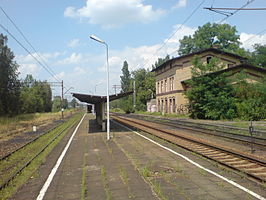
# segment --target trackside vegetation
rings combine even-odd
[[[1,199],[7,199],[11,197],[16,192],[18,188],[22,185],[30,178],[38,177],[38,172],[37,170],[40,166],[45,160],[48,155],[56,146],[61,140],[69,131],[82,117],[82,113],[78,113],[71,118],[55,129],[43,135],[33,142],[27,145],[23,148],[17,151],[6,159],[0,161],[0,173],[1,177],[0,184],[1,186],[14,175],[19,172],[5,187],[0,190]],[[19,170],[24,169],[21,171]]]
[[[55,97],[53,102],[52,99],[52,91],[50,85],[47,81],[41,81],[35,80],[33,76],[29,74],[23,79],[19,79],[19,72],[18,70],[20,66],[15,62],[15,55],[7,45],[8,40],[7,36],[0,34],[0,116],[15,116],[19,114],[57,111],[61,110],[61,107],[68,108],[68,103],[65,98],[61,106],[61,97]],[[75,107],[76,102],[71,102],[72,107]]]
[[[189,88],[185,94],[189,101],[189,105],[190,117],[197,119],[210,119],[214,120],[227,119],[231,120],[236,118],[244,120],[258,120],[266,118],[266,80],[261,80],[261,82],[249,83],[247,81],[247,75],[243,71],[231,80],[227,78],[227,73],[218,74],[210,72],[215,72],[225,67],[218,64],[219,63],[217,59],[212,59],[209,64],[205,64],[201,63],[199,58],[194,58],[192,70],[192,79],[186,82],[189,86]]]

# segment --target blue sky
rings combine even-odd
[[[105,51],[105,46],[90,39],[89,35],[94,34],[108,43],[110,52],[110,93],[114,92],[112,85],[120,83],[121,70],[124,60],[128,60],[130,71],[142,67],[149,68],[159,57],[163,57],[167,54],[178,56],[176,52],[179,46],[179,40],[185,35],[193,34],[197,27],[209,22],[219,22],[225,16],[203,9],[203,7],[240,7],[245,4],[247,0],[173,0],[79,0],[47,0],[43,1],[29,0],[0,0],[0,5],[21,30],[59,79],[63,79],[67,88],[74,87],[70,92],[75,92],[95,94],[95,86],[97,96],[106,94]],[[266,44],[266,11],[240,11],[226,20],[226,22],[236,27],[240,36],[240,40],[245,48],[252,49],[252,45],[256,43]],[[36,79],[41,80],[56,81],[53,77],[48,73],[9,36],[8,46],[14,51],[19,66],[20,75],[21,79],[31,72]],[[32,50],[2,12],[0,10],[0,23],[4,26],[25,46],[32,52]],[[160,51],[156,51],[180,26],[183,22],[201,2],[204,2],[194,15],[176,33],[164,46]],[[266,0],[256,0],[247,7],[266,7]],[[54,95],[60,94],[60,88],[55,87],[53,91]],[[2,33],[7,34],[4,30],[0,29]]]

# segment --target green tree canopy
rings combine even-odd
[[[250,63],[254,65],[259,67],[263,67],[266,68],[266,45],[256,44],[254,46],[254,50],[251,54]]]
[[[207,23],[207,24],[198,27],[198,28],[193,35],[185,36],[180,41],[180,46],[178,52],[180,55],[184,55],[202,50],[208,48],[215,46],[224,51],[228,51],[234,53],[241,54],[239,55],[244,55],[245,53],[244,49],[241,49],[239,40],[240,36],[237,33],[236,27],[235,26],[231,26],[227,24]]]
[[[18,67],[17,63],[14,61],[14,57],[15,57],[13,53],[7,45],[7,41],[8,41],[7,37],[2,34],[0,34],[0,115],[10,115],[17,114],[19,111],[19,107],[20,107],[19,103],[20,89],[20,83],[18,79],[18,70],[17,72]]]
[[[128,68],[128,64],[127,61],[124,61],[122,69],[122,76],[120,76],[121,82],[121,84],[122,92],[126,92],[130,91],[131,76]]]
[[[162,64],[170,59],[170,56],[168,55],[167,54],[165,58],[157,58],[159,59],[155,62],[156,63],[152,65],[152,69],[154,69],[159,66],[162,65]]]
[[[224,74],[217,75],[209,72],[215,72],[219,68],[224,67],[218,65],[218,59],[211,59],[211,62],[209,64],[205,64],[201,63],[197,57],[194,61],[192,71],[192,79],[188,82],[189,88],[185,94],[189,101],[189,105],[190,115],[192,118],[203,119],[215,119],[213,120],[222,119],[233,119],[236,115],[236,111],[234,94],[232,86],[228,81]]]

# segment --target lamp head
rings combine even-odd
[[[90,38],[96,41],[104,44],[105,42],[94,35],[90,35]]]

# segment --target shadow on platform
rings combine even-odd
[[[102,132],[106,132],[107,131],[102,131],[102,130],[101,126],[97,123],[96,119],[90,119],[88,123],[89,123],[88,133],[90,134]],[[110,131],[113,132],[124,132],[124,130],[116,124],[111,121],[110,122]]]

